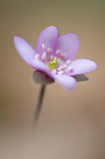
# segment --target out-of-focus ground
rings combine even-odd
[[[88,1],[82,0],[70,0],[61,1],[55,0],[51,1],[45,0],[44,1],[38,0],[0,0],[0,61],[0,73],[0,95],[1,99],[0,110],[0,159],[27,159],[77,159],[105,159],[105,0],[89,0]],[[27,41],[36,49],[36,45],[37,39],[41,31],[52,24],[57,27],[61,35],[69,32],[75,33],[78,35],[80,43],[80,48],[76,58],[85,58],[90,59],[96,62],[98,66],[97,70],[94,71],[87,74],[90,79],[88,82],[77,83],[76,89],[70,92],[65,91],[59,84],[55,83],[51,85],[47,86],[46,92],[40,117],[35,134],[32,140],[29,137],[31,127],[31,123],[35,105],[39,91],[39,86],[33,84],[31,80],[31,76],[34,70],[34,69],[27,65],[19,56],[15,49],[13,42],[13,37],[16,35],[22,37]]]

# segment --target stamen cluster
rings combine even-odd
[[[60,50],[56,50],[55,52],[56,53],[52,55],[53,50],[51,49],[53,48],[50,48],[46,49],[45,44],[42,44],[42,48],[43,52],[41,56],[39,54],[35,54],[35,59],[43,61],[46,65],[47,64],[50,69],[52,74],[63,74],[68,72],[72,72],[73,70],[73,68],[71,67],[69,67],[69,65],[71,62],[71,60],[65,60],[67,55]]]

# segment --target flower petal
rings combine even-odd
[[[47,65],[43,62],[39,60],[35,59],[37,60],[34,59],[32,60],[30,65],[37,70],[45,72],[48,74],[50,74],[51,71],[50,70]]]
[[[66,34],[59,37],[57,43],[57,49],[60,50],[67,55],[66,60],[69,58],[71,60],[74,58],[79,48],[79,41],[77,35],[72,33],[68,33],[70,34]]]
[[[39,36],[37,43],[37,53],[41,55],[44,51],[43,52],[42,45],[43,43],[45,47],[45,50],[49,49],[47,48],[52,48],[54,52],[55,45],[57,40],[58,35],[58,31],[56,27],[52,26],[50,26],[48,27],[44,30],[42,32]]]
[[[50,71],[47,65],[43,62],[36,59],[35,58],[35,51],[31,46],[30,44],[29,44],[23,39],[19,37],[15,36],[14,39],[14,43],[17,50],[19,54],[26,63],[27,63],[34,68],[40,71],[48,72],[49,74]]]
[[[30,65],[33,58],[34,58],[35,54],[35,50],[32,48],[30,44],[29,44],[23,39],[19,37],[15,36],[14,39],[14,43],[17,51],[24,61]]]
[[[74,89],[74,88],[76,84],[76,80],[72,77],[65,75],[53,75],[53,77],[55,80],[57,82],[65,88],[65,89],[70,90]]]
[[[86,59],[79,59],[72,61],[70,65],[67,67],[72,67],[73,71],[69,74],[72,75],[81,74],[95,70],[97,67],[96,63],[90,60]]]

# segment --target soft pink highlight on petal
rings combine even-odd
[[[72,61],[70,65],[68,66],[73,68],[73,71],[68,75],[73,75],[80,74],[92,71],[96,69],[97,67],[96,63],[93,61],[86,59],[79,59]]]
[[[68,90],[70,90],[74,89],[76,84],[76,80],[72,77],[65,75],[53,75],[53,77],[55,80],[57,82],[63,87]]]
[[[52,26],[47,27],[45,30],[42,31],[42,32],[39,36],[37,43],[37,53],[41,55],[43,53],[42,44],[46,45],[45,46],[45,49],[52,48],[53,50],[54,51],[57,39],[58,35],[58,31],[56,27]]]
[[[31,64],[31,60],[33,59],[35,55],[35,51],[31,46],[30,44],[29,44],[23,39],[19,37],[15,36],[14,39],[14,43],[17,51],[24,61],[30,65]]]
[[[65,59],[69,59],[72,60],[75,56],[76,55],[79,48],[79,41],[77,35],[72,33],[68,33],[70,34],[66,34],[59,37],[57,43],[57,47],[58,51],[59,49],[63,52],[67,54],[67,58]]]

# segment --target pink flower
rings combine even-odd
[[[14,43],[17,50],[20,55],[26,63],[27,63],[34,68],[39,71],[44,72],[50,77],[52,78],[68,90],[72,90],[75,87],[76,83],[76,79],[72,77],[74,76],[72,75],[77,75],[92,71],[96,69],[97,68],[96,63],[90,60],[86,59],[79,59],[73,60],[79,48],[79,42],[78,38],[76,34],[70,33],[58,37],[58,32],[57,28],[53,26],[49,26],[43,31],[42,32],[39,37],[37,42],[37,46],[36,51],[23,39],[19,37],[15,36],[14,39]]]

